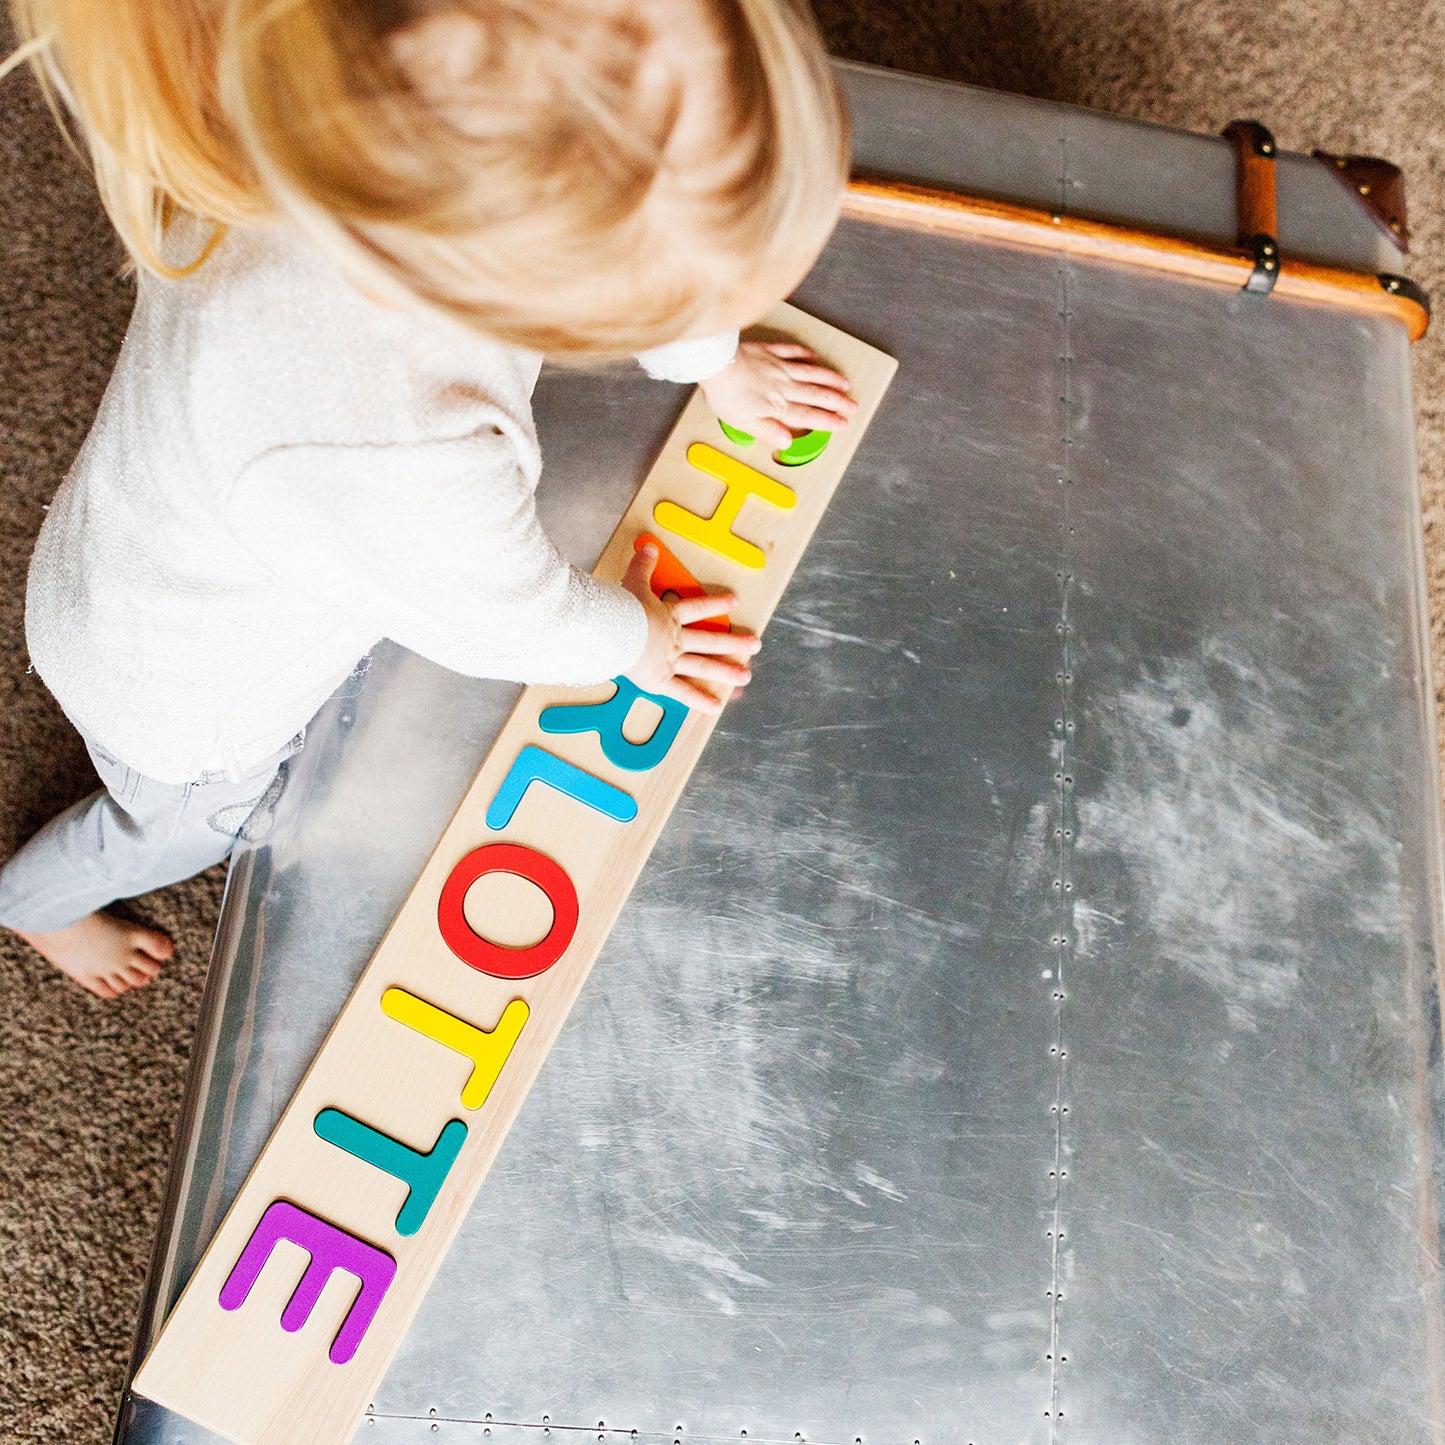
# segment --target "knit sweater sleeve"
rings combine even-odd
[[[568,563],[545,534],[536,513],[532,486],[509,436],[491,427],[463,437],[377,445],[307,443],[274,447],[253,459],[238,476],[225,501],[224,520],[233,537],[276,574],[345,617],[460,673],[534,683],[589,684],[624,672],[640,658],[647,635],[642,605],[620,587],[600,582]]]
[[[667,344],[638,354],[637,359],[645,372],[654,379],[682,383],[700,382],[714,376],[733,360],[739,346],[739,334],[736,330],[707,337],[691,338]]]

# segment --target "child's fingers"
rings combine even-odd
[[[745,665],[725,658],[694,653],[687,653],[678,658],[673,665],[674,677],[687,677],[731,687],[745,686],[751,679],[751,673]]]
[[[788,427],[796,431],[817,430],[836,430],[847,424],[847,418],[840,414],[809,405],[791,403],[784,407],[781,419]],[[793,440],[790,433],[788,441]]]
[[[734,610],[738,603],[736,594],[722,593],[675,600],[672,604],[674,617],[684,627]],[[718,632],[718,636],[726,635]]]
[[[752,429],[758,440],[773,450],[786,448],[794,439],[792,430],[783,420],[762,418],[754,425]]]
[[[718,698],[701,688],[678,677],[674,677],[652,691],[657,695],[679,702],[692,710],[711,715],[719,714],[722,710],[722,703]]]
[[[817,384],[839,392],[849,392],[852,384],[842,374],[822,366],[790,362],[786,368],[790,380]]]
[[[816,353],[810,348],[799,343],[781,342],[766,343],[766,350],[779,359],[791,361],[795,360],[810,362],[815,362],[817,358]]]
[[[695,628],[687,630],[685,645],[688,652],[701,654],[724,655],[740,658],[747,658],[757,654],[761,645],[760,639],[751,633],[722,632]]]
[[[622,580],[622,585],[637,596],[650,588],[651,579],[659,557],[659,553],[653,544],[649,543],[635,551]]]
[[[847,417],[857,411],[858,403],[850,397],[840,394],[836,389],[808,383],[799,383],[789,386],[786,394],[789,401],[796,404],[809,404]]]

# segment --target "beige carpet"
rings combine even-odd
[[[0,938],[0,1439],[77,1442],[107,1441],[147,1262],[200,987],[223,882],[220,871],[139,902],[138,911],[175,932],[180,957],[158,985],[106,1005],[59,980],[12,938]],[[1264,7],[1237,0],[889,0],[820,0],[820,13],[838,54],[1214,132],[1237,115],[1263,118],[1288,148],[1372,152],[1399,161],[1408,178],[1415,236],[1412,272],[1445,305],[1445,6],[1438,0],[1288,0]],[[0,83],[0,766],[0,858],[60,807],[93,787],[83,750],[36,678],[27,675],[21,624],[25,563],[47,499],[84,436],[106,380],[129,311],[129,287],[117,278],[119,258],[81,166],[62,147],[27,78]],[[1445,317],[1414,353],[1425,515],[1430,528],[1436,675],[1445,677]]]

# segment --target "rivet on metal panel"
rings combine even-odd
[[[428,1416],[433,1418],[437,1416],[439,1411],[434,1407],[430,1407],[428,1411]]]

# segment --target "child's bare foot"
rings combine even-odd
[[[120,919],[106,912],[94,912],[65,928],[45,933],[15,931],[59,970],[102,999],[112,999],[131,988],[148,984],[175,952],[172,940],[162,931]]]

